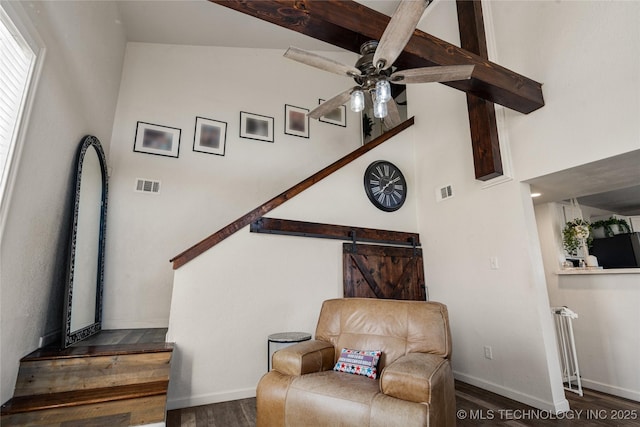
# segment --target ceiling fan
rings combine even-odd
[[[383,119],[387,128],[396,127],[401,121],[398,107],[391,94],[390,83],[403,84],[441,82],[470,79],[475,65],[437,66],[394,71],[393,64],[407,44],[427,7],[434,0],[401,0],[379,42],[374,40],[366,42],[360,48],[361,56],[353,67],[292,46],[284,53],[285,57],[326,71],[353,78],[356,85],[327,100],[308,114],[310,118],[318,119],[349,101],[351,110],[355,112],[363,111],[366,103],[373,102],[374,117]]]

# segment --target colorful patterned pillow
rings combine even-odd
[[[377,367],[381,352],[380,350],[372,351],[362,351],[343,348],[336,364],[333,369],[335,371],[361,375],[368,377],[375,380],[377,376]]]

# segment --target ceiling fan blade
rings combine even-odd
[[[387,102],[387,115],[384,119],[384,123],[387,129],[391,129],[397,126],[402,122],[398,108],[397,102],[392,98]]]
[[[390,83],[402,84],[440,82],[452,81],[469,79],[472,75],[475,65],[456,65],[454,66],[439,66],[419,68],[410,69],[398,71],[392,74],[389,78]]]
[[[388,24],[379,42],[374,55],[373,64],[377,67],[380,62],[383,61],[382,69],[386,69],[392,66],[395,61],[402,52],[411,37],[419,22],[425,10],[432,0],[404,0],[401,1]]]
[[[354,76],[361,75],[361,71],[356,68],[316,54],[294,47],[290,47],[284,54],[286,58],[291,59],[304,64],[309,65],[322,70],[345,76]]]
[[[328,113],[334,110],[349,101],[352,92],[355,88],[350,88],[345,91],[335,96],[324,102],[314,109],[307,114],[309,118],[318,119]]]

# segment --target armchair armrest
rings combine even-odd
[[[437,355],[424,353],[410,353],[401,357],[385,368],[381,374],[380,383],[381,390],[384,394],[404,400],[420,403],[434,403],[438,400],[452,401],[455,407],[455,394],[453,376],[449,360]]]
[[[326,371],[333,368],[335,361],[335,353],[333,345],[325,341],[313,340],[308,340],[284,348],[275,352],[272,357],[272,365],[273,369],[283,374],[296,376],[314,372]]]

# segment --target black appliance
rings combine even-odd
[[[593,240],[592,246],[588,252],[597,257],[599,265],[606,269],[617,268],[635,268],[640,267],[640,232],[621,234],[610,237]]]

